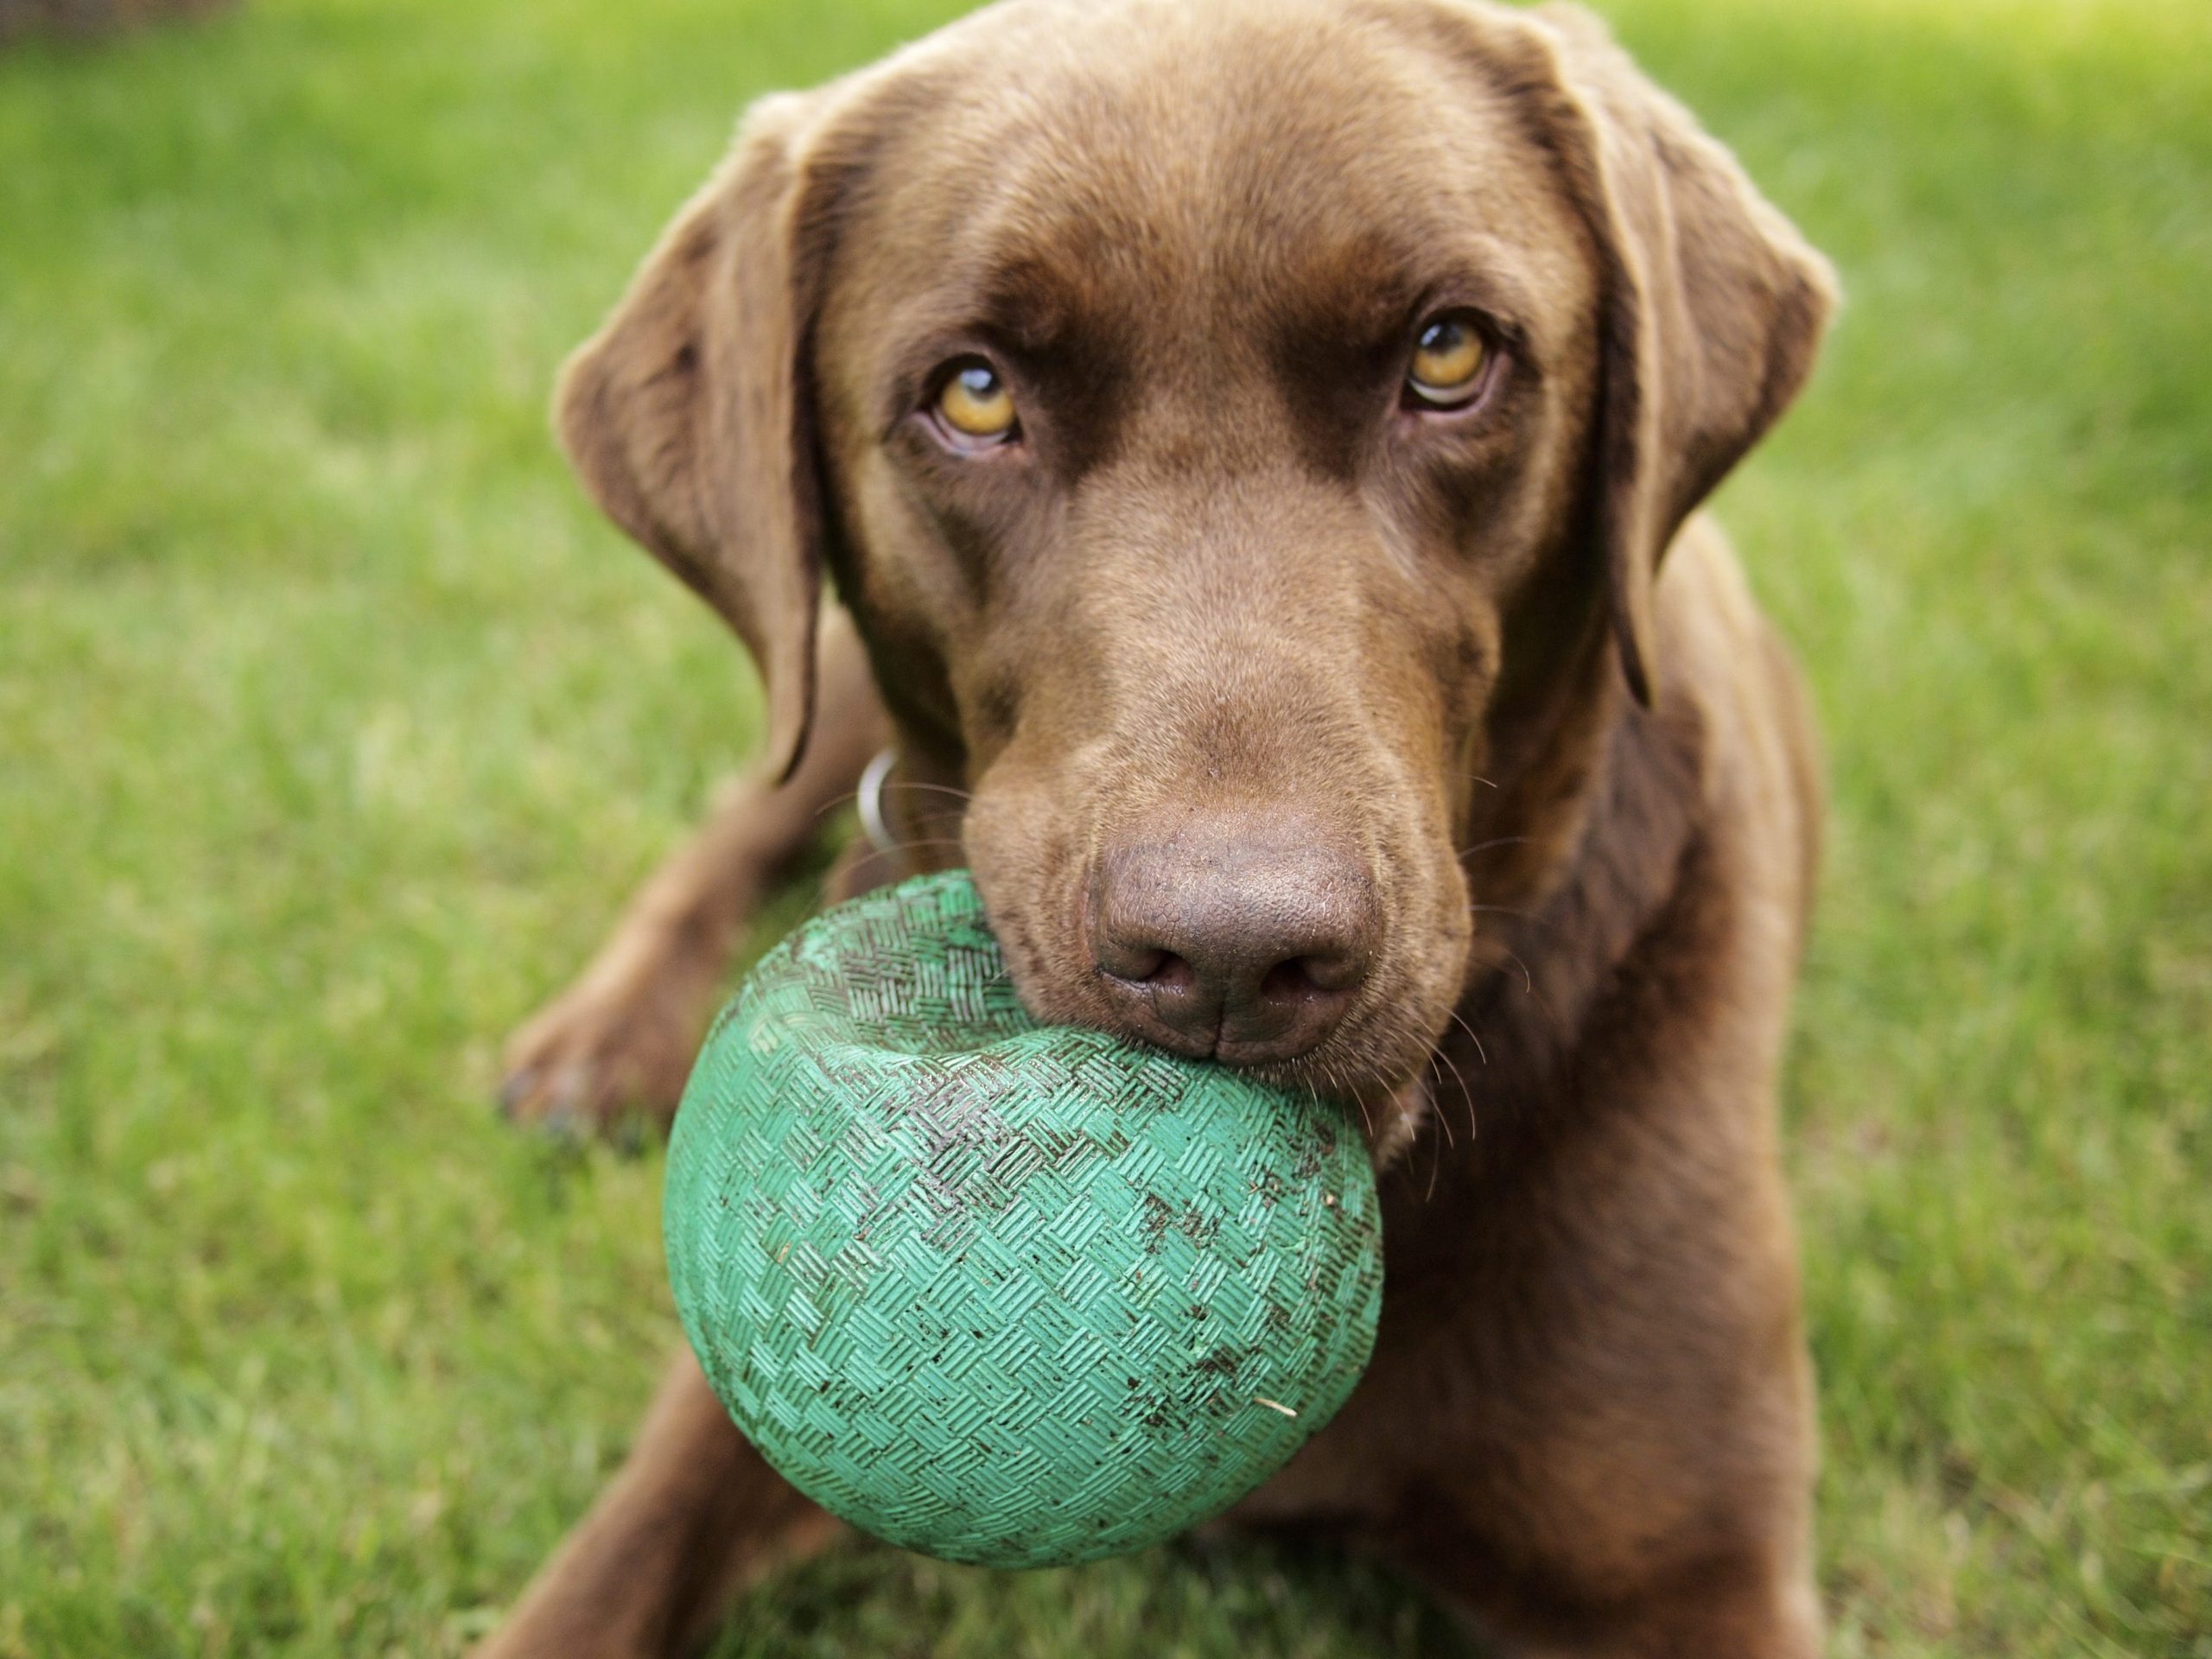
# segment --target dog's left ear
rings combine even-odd
[[[568,362],[555,399],[556,425],[579,476],[607,515],[715,608],[751,650],[765,682],[768,707],[767,770],[780,779],[795,769],[811,721],[824,518],[805,351],[820,270],[802,245],[807,137],[817,96],[785,94],[761,100],[748,114],[730,157],[669,227],[610,319]]]
[[[1757,191],[1728,152],[1638,71],[1596,19],[1570,5],[1522,15],[1515,92],[1533,104],[1602,258],[1601,376],[1595,512],[1622,665],[1633,695],[1649,707],[1656,692],[1650,597],[1659,562],[1683,521],[1781,416],[1807,378],[1837,295],[1832,268]]]

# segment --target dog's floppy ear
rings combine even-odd
[[[1836,295],[1831,267],[1756,190],[1729,153],[1637,70],[1593,17],[1567,5],[1546,8],[1524,20],[1531,54],[1515,89],[1539,106],[1539,119],[1602,257],[1601,388],[1596,512],[1622,666],[1635,696],[1648,707],[1655,693],[1650,597],[1659,561],[1681,524],[1784,411],[1808,377]]]
[[[766,99],[747,114],[731,156],[666,230],[610,319],[567,363],[555,399],[556,426],[578,474],[607,515],[709,603],[744,640],[760,666],[768,698],[767,761],[773,776],[789,776],[806,741],[814,696],[814,629],[822,580],[823,499],[804,353],[816,280],[800,251],[802,147],[813,104],[809,95]]]

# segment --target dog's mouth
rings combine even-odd
[[[1470,917],[1449,837],[1414,817],[1363,808],[1355,789],[1236,787],[1188,768],[1135,779],[1062,754],[992,770],[964,803],[958,833],[1024,1006],[1042,1022],[1089,1026],[1189,1058],[1219,1063],[1268,1084],[1344,1107],[1379,1152],[1402,1147],[1428,1109],[1423,1082],[1459,993]]]
[[[1435,1029],[1448,1020],[1449,997],[1414,988],[1395,954],[1382,948],[1357,975],[1338,968],[1327,983],[1331,964],[1248,970],[1249,1000],[1234,1002],[1243,993],[1205,982],[1190,957],[1156,949],[1147,957],[1102,963],[1092,948],[1098,935],[1083,902],[1033,909],[992,883],[985,890],[1015,988],[1032,1014],[1046,1022],[1086,1025],[1181,1056],[1224,1065],[1267,1084],[1342,1109],[1363,1132],[1378,1170],[1387,1166],[1410,1146],[1432,1113]],[[1039,910],[1050,908],[1067,918],[1058,925],[1039,925]]]
[[[1413,1146],[1438,1109],[1434,1044],[1424,1038],[1376,1032],[1356,1008],[1344,1025],[1313,1049],[1285,1055],[1278,1045],[1217,1042],[1209,1052],[1170,1029],[1164,1042],[1150,1028],[1114,1027],[1122,1033],[1181,1055],[1223,1065],[1289,1094],[1341,1109],[1363,1131],[1376,1172],[1389,1168]]]

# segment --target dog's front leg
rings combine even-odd
[[[887,741],[887,728],[858,639],[841,613],[832,612],[820,632],[817,718],[798,770],[785,784],[755,773],[726,787],[703,829],[650,878],[596,957],[574,984],[521,1027],[508,1045],[502,1103],[518,1121],[569,1121],[600,1128],[634,1108],[665,1124],[681,1094],[733,944],[763,890],[820,833],[827,810],[853,789],[868,759]]]
[[[660,1659],[690,1652],[709,1634],[734,1595],[772,1566],[814,1553],[836,1535],[842,1524],[805,1499],[773,1471],[734,1427],[688,1350],[671,1370],[620,1471],[587,1516],[541,1571],[502,1628],[476,1651],[476,1659]]]

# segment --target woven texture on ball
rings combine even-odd
[[[768,954],[717,1022],[689,1085],[671,1138],[664,1217],[677,1307],[711,1383],[741,1428],[783,1476],[825,1508],[891,1542],[956,1560],[1014,1567],[1083,1560],[1151,1545],[1228,1506],[1278,1468],[1347,1398],[1371,1353],[1382,1281],[1379,1206],[1365,1146],[1337,1108],[1086,1029],[1037,1027],[1020,1007],[972,881],[958,872],[923,878],[830,910]]]

